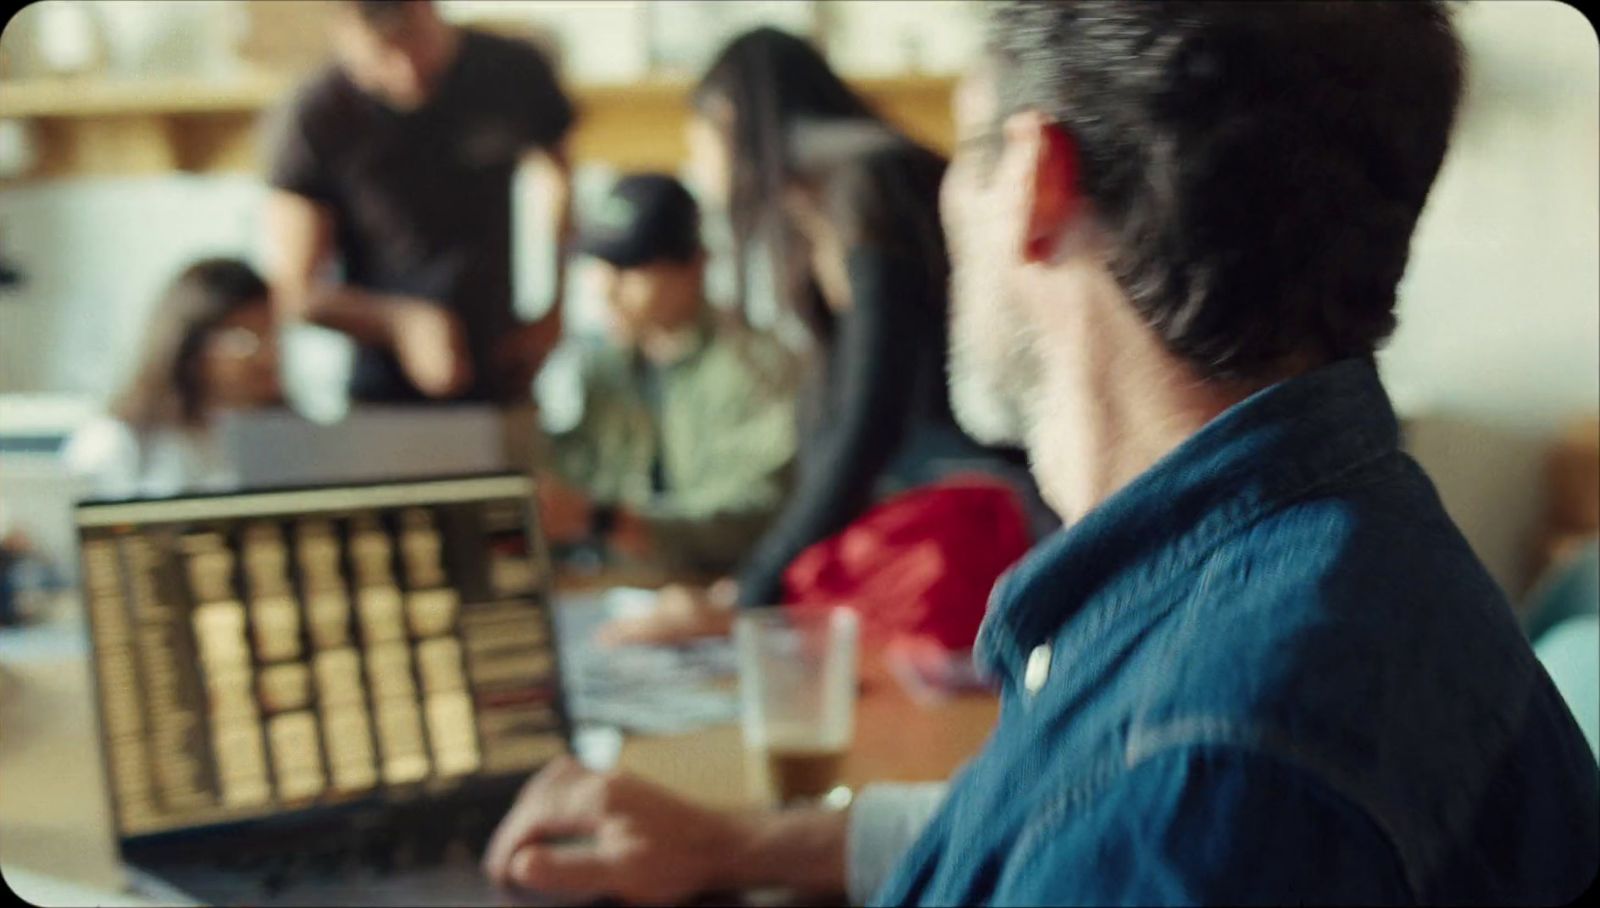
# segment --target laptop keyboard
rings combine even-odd
[[[520,906],[524,908],[565,905],[605,908],[621,903],[608,899],[578,900],[529,890],[498,890],[482,875],[478,864],[496,819],[481,812],[464,811],[451,821],[412,819],[286,851],[237,850],[205,862],[155,868],[156,874],[208,905],[248,905],[260,908],[321,905],[356,906]],[[688,903],[699,906],[769,905],[780,906],[799,904],[791,893],[759,892],[711,892]]]
[[[454,804],[427,809],[411,808],[398,812],[385,811],[363,823],[303,834],[293,841],[240,841],[232,845],[198,845],[184,855],[185,874],[218,872],[236,880],[247,881],[269,897],[290,893],[302,886],[340,880],[369,882],[405,876],[449,865],[476,868],[499,816],[485,806]]]

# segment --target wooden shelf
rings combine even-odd
[[[130,174],[170,171],[233,172],[259,170],[259,114],[284,100],[298,79],[281,73],[247,72],[215,79],[159,79],[118,81],[90,78],[12,80],[0,82],[0,118],[19,119],[33,124],[38,164],[23,180],[79,175]],[[580,162],[600,162],[623,169],[675,169],[684,157],[683,126],[691,84],[688,80],[656,79],[630,84],[573,86],[571,90],[581,114],[572,141],[573,157]],[[950,78],[908,77],[857,80],[854,84],[888,117],[918,139],[947,152],[952,138],[948,107]]]
[[[296,79],[285,75],[268,73],[245,73],[211,80],[165,78],[161,79],[117,80],[83,77],[0,81],[0,118],[83,118],[117,116],[152,116],[260,111],[279,101],[292,89]]]

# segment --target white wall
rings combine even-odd
[[[1400,327],[1381,360],[1386,378],[1402,410],[1446,413],[1518,432],[1545,433],[1575,413],[1600,407],[1600,59],[1595,32],[1581,12],[1553,0],[1534,2],[1472,2],[1456,20],[1470,56],[1467,94],[1452,147],[1414,239],[1411,264],[1401,289]]]
[[[885,76],[911,72],[932,75],[958,74],[981,46],[982,38],[981,2],[970,0],[825,0],[824,7],[828,22],[827,50],[833,63],[841,72],[861,76]]]
[[[437,0],[444,17],[465,23],[481,18],[532,23],[550,32],[562,50],[564,75],[574,82],[622,82],[645,77],[652,69],[689,77],[702,71],[726,39],[741,30],[759,24],[769,24],[808,34],[814,21],[815,5],[809,0],[741,0],[737,2],[694,0]]]
[[[692,78],[704,69],[727,40],[755,25],[774,25],[802,34],[814,34],[818,21],[825,21],[826,51],[841,72],[861,76],[883,76],[909,73],[942,74],[957,72],[979,44],[978,0],[974,0],[687,0],[438,0],[445,16],[461,22],[485,16],[503,20],[523,19],[550,29],[564,49],[566,74],[577,81],[615,81],[639,78],[650,68]]]
[[[250,177],[159,176],[155,177],[56,181],[0,191],[0,240],[7,258],[24,273],[27,282],[19,291],[0,294],[0,391],[63,391],[104,392],[127,369],[141,336],[146,314],[165,283],[185,264],[204,255],[230,255],[252,258],[261,186]]]
[[[1574,415],[1600,406],[1600,60],[1595,32],[1581,12],[1553,1],[1507,3],[1479,1],[1461,10],[1456,21],[1470,58],[1466,94],[1452,147],[1414,239],[1412,260],[1400,292],[1400,328],[1379,361],[1398,407],[1410,417],[1408,448],[1429,473],[1451,515],[1502,588],[1516,597],[1535,579],[1529,572],[1545,521],[1544,457],[1550,434]]]

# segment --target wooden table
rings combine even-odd
[[[866,783],[888,781],[943,781],[981,748],[995,722],[998,706],[994,697],[967,695],[934,708],[919,707],[892,685],[879,684],[865,691],[858,705],[855,742],[846,759],[840,782],[857,789]],[[678,736],[634,737],[625,740],[617,766],[705,802],[725,807],[747,806],[757,801],[737,726],[727,725]]]
[[[122,887],[93,717],[85,633],[80,623],[70,620],[47,626],[0,633],[0,868],[17,868],[112,892]],[[914,704],[890,683],[868,687],[859,705],[855,745],[846,762],[843,781],[853,786],[875,781],[927,781],[943,779],[981,746],[998,713],[994,699],[981,696],[964,697],[930,710]],[[738,730],[730,724],[685,735],[627,738],[618,757],[618,766],[706,803],[730,808],[753,802]]]

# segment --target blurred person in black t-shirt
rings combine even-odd
[[[397,402],[443,399],[504,402],[525,399],[532,376],[560,333],[560,306],[536,322],[521,322],[513,301],[513,195],[518,166],[542,156],[549,165],[559,244],[568,235],[570,173],[563,143],[575,116],[548,60],[530,44],[450,25],[427,0],[340,0],[332,30],[337,59],[298,90],[273,130],[266,225],[271,279],[281,318],[315,323],[343,332],[359,344],[349,390],[356,401]],[[558,263],[555,300],[559,301],[564,268]]]

